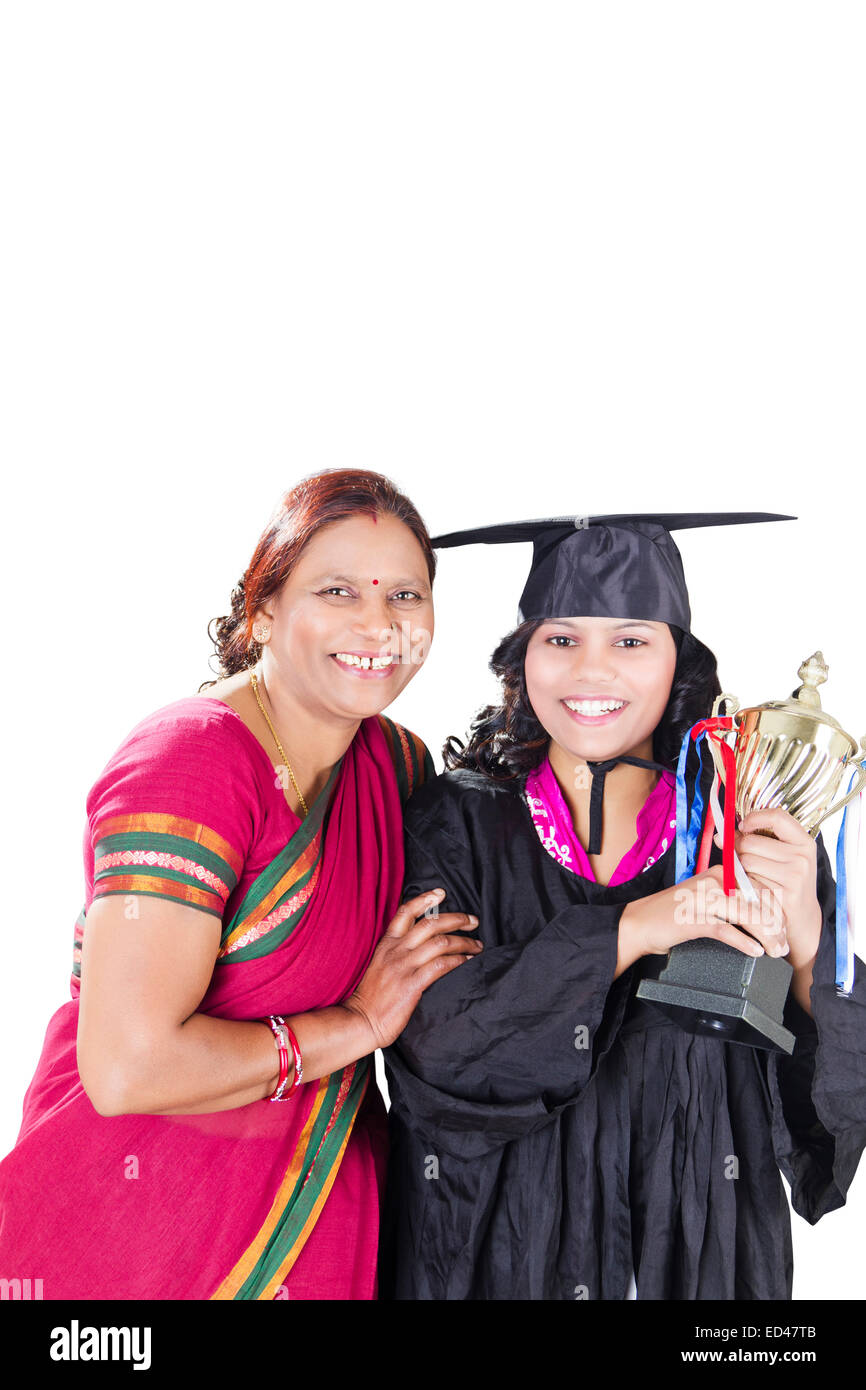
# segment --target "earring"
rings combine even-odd
[[[253,625],[252,632],[253,639],[257,642],[262,643],[267,642],[270,636],[270,627],[264,624],[257,623]]]

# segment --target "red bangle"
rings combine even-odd
[[[301,1084],[302,1064],[301,1054],[294,1034],[282,1016],[268,1016],[261,1021],[268,1024],[275,1037],[275,1044],[280,1054],[280,1068],[278,1080],[275,1090],[266,1100],[275,1102],[285,1100]],[[288,1050],[291,1046],[294,1060],[294,1074],[291,1086],[287,1090],[288,1074]]]
[[[268,1016],[261,1021],[267,1023],[274,1035],[276,1045],[280,1055],[280,1069],[277,1085],[273,1093],[264,1099],[271,1101],[278,1101],[283,1099],[288,1077],[288,1040],[286,1026],[283,1019],[279,1016]]]
[[[302,1078],[302,1056],[295,1036],[289,1025],[284,1025],[292,1049],[294,1062],[294,1074],[290,1092],[293,1091],[300,1086]]]

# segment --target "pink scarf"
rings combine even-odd
[[[527,776],[525,796],[537,832],[544,847],[552,857],[575,873],[596,882],[594,873],[584,848],[576,835],[570,813],[548,757]],[[636,817],[636,841],[618,863],[609,881],[610,886],[625,882],[649,868],[674,842],[676,827],[675,802],[675,776],[665,770]]]

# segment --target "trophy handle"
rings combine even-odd
[[[714,699],[711,714],[711,718],[732,716],[740,709],[739,700],[735,695],[723,692]],[[708,739],[712,759],[722,785],[725,785],[725,775],[724,764],[714,739]],[[736,735],[736,722],[732,720],[733,726],[731,733]]]
[[[814,837],[819,826],[831,815],[842,808],[866,787],[866,766],[863,765],[863,761],[866,757],[866,735],[861,739],[859,751],[850,759],[848,766],[852,763],[858,764],[857,773],[857,780],[849,792],[840,800],[826,809],[812,827],[809,833]]]
[[[714,699],[711,713],[711,717],[715,718],[720,715],[724,717],[732,715],[738,711],[740,707],[738,698],[732,694],[726,693],[722,693]],[[722,708],[723,703],[730,705],[730,708]]]

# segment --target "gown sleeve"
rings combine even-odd
[[[404,820],[406,864],[404,900],[438,886],[447,890],[439,911],[466,911],[479,916],[478,937],[485,943],[483,952],[458,966],[425,990],[405,1030],[385,1054],[391,1100],[415,1131],[436,1133],[439,1144],[462,1156],[479,1156],[541,1127],[580,1096],[614,1038],[626,1005],[630,970],[613,982],[618,950],[618,924],[624,906],[580,904],[554,912],[547,919],[537,891],[510,868],[508,852],[499,847],[493,865],[491,830],[482,828],[474,846],[472,830],[449,817],[447,802],[428,814],[411,803]],[[496,874],[495,889],[483,882],[485,875]]]
[[[822,908],[823,921],[810,995],[812,1018],[790,997],[786,1008],[785,1023],[798,1036],[793,1055],[768,1054],[768,1080],[773,1108],[773,1142],[778,1164],[790,1184],[793,1209],[813,1225],[826,1213],[843,1205],[866,1141],[866,973],[862,962],[855,956],[855,981],[851,997],[840,997],[835,988],[835,884],[824,842],[819,835],[817,891]]]
[[[251,758],[245,730],[229,710],[192,698],[163,708],[142,721],[116,750],[88,795],[86,840],[92,855],[92,877],[86,856],[87,908],[94,899],[111,895],[147,895],[181,903],[221,918],[258,831],[264,790],[257,785],[263,774]]]

